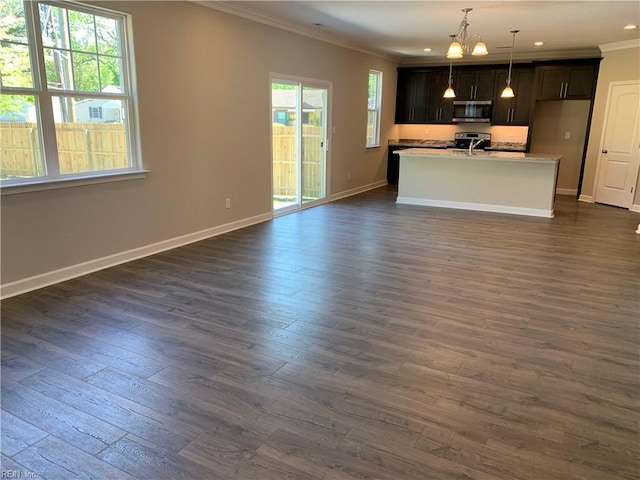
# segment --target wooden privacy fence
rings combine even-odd
[[[70,173],[125,168],[129,167],[125,126],[120,123],[57,123],[56,128],[60,173]],[[39,176],[44,173],[44,166],[41,158],[36,124],[25,122],[0,122],[0,173],[3,178]]]
[[[56,127],[60,169],[60,173],[68,173],[127,168],[128,162],[126,132],[123,124],[115,123],[58,123]],[[0,174],[3,178],[40,176],[44,174],[44,165],[41,157],[36,123],[26,122],[0,122]],[[273,184],[275,196],[296,197],[297,174],[296,163],[296,127],[273,123]],[[311,125],[303,125],[302,153],[304,161],[302,167],[302,194],[305,199],[319,198],[322,194],[324,161],[322,142],[323,138],[322,127]]]
[[[296,196],[297,175],[296,158],[296,126],[290,126],[274,123],[272,127],[273,167],[273,195],[291,198]],[[311,199],[320,198],[322,193],[324,161],[322,142],[323,138],[323,129],[319,126],[304,124],[302,128],[303,139],[302,144],[302,195],[304,199]]]

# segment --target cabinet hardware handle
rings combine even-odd
[[[559,97],[562,98],[563,96],[564,83],[561,83],[561,85]]]

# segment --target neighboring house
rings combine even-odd
[[[98,123],[105,123],[120,122],[122,119],[121,110],[121,102],[107,99],[86,99],[75,103],[74,108],[76,122],[87,123],[93,122]]]
[[[291,125],[295,117],[297,98],[296,100],[297,90],[288,90],[272,89],[272,119],[273,123],[279,123],[285,125]],[[303,124],[313,123],[313,112],[320,111],[323,107],[324,102],[321,90],[304,90],[302,106],[303,114]]]

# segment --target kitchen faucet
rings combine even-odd
[[[473,151],[474,148],[478,146],[486,140],[483,138],[481,138],[474,143],[472,140],[469,145],[469,149],[468,154],[471,155],[472,155]]]

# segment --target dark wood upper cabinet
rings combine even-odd
[[[448,81],[448,69],[445,73],[444,69],[423,70],[398,69],[395,124],[424,124],[451,123],[453,111],[452,102],[442,97]]]
[[[425,81],[426,83],[427,72],[422,70],[408,70],[398,69],[398,76],[396,102],[395,123],[399,124],[426,123],[426,97],[427,95]]]
[[[496,70],[496,76],[493,105],[492,121],[492,125],[504,125],[525,126],[529,125],[529,121],[534,91],[534,70],[533,66],[514,66],[512,70],[512,78],[511,85],[515,96],[512,98],[503,98],[500,96],[503,90],[506,86],[508,75],[508,69],[504,69]]]
[[[536,100],[556,100],[593,99],[600,58],[591,59],[543,61],[513,65],[512,84],[515,94],[514,99],[501,99],[500,94],[505,86],[508,73],[508,65],[461,66],[453,68],[453,86],[457,101],[484,100],[493,100],[492,125],[514,125],[525,126],[529,124],[530,114]],[[404,67],[398,68],[395,123],[400,124],[451,124],[453,109],[452,100],[442,98],[448,82],[449,68],[443,67]]]
[[[573,63],[546,65],[542,65],[536,66],[536,100],[569,100],[592,99],[593,97],[597,75],[599,59],[583,63]]]
[[[454,68],[454,89],[456,93],[456,100],[464,101],[475,100],[492,100],[494,91],[495,69],[471,69],[461,68],[456,71]]]
[[[430,71],[426,79],[427,102],[426,109],[426,123],[431,124],[450,124],[453,116],[453,106],[452,99],[447,99],[443,98],[444,92],[448,85],[448,79],[449,75],[448,70]]]

